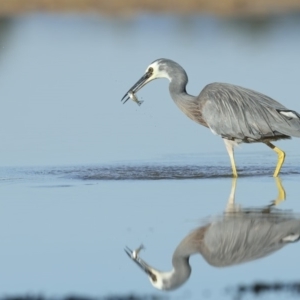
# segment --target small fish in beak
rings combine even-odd
[[[133,251],[131,255],[133,259],[137,259],[138,255],[139,252],[143,249],[144,249],[143,243],[142,245],[141,243],[140,247],[139,247]]]
[[[137,96],[135,95],[133,91],[129,91],[128,94],[128,95],[130,98],[131,99],[135,102],[140,106],[143,102],[143,101],[138,100]],[[124,103],[125,105],[126,100]]]
[[[123,97],[121,100],[123,103],[124,105],[129,99],[130,98],[140,106],[143,101],[139,101],[135,95],[141,88],[149,82],[155,78],[152,78],[153,72],[153,68],[149,68],[145,74],[135,83]]]
[[[133,250],[132,250],[127,247],[124,249],[127,254],[131,259],[136,260],[138,259],[138,255],[141,250],[146,248],[144,246],[142,243],[137,249]]]
[[[143,260],[138,256],[139,252],[145,247],[142,245],[136,249],[134,251],[127,247],[124,249],[129,258],[133,260],[154,282],[157,280],[156,276],[153,272],[153,268],[150,266]]]

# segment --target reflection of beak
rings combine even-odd
[[[156,275],[152,272],[152,268],[144,261],[143,261],[137,254],[135,258],[133,255],[133,251],[129,248],[127,247],[124,249],[126,253],[141,269],[155,282],[156,280]]]
[[[150,81],[149,79],[152,75],[153,73],[148,71],[135,83],[123,97],[121,100],[121,101],[125,101],[122,103],[125,104],[129,99],[128,93],[131,92],[135,93],[139,91],[142,87]]]

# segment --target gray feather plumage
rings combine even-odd
[[[246,142],[259,141],[266,139],[274,140],[281,138],[292,136],[300,137],[300,118],[289,118],[279,113],[282,111],[289,111],[287,108],[274,100],[258,92],[237,86],[221,83],[213,83],[208,85],[203,89],[198,98],[200,102],[204,102],[203,107],[202,115],[209,127],[217,134],[229,139],[238,140]]]
[[[287,108],[273,99],[265,95],[255,91],[238,86],[225,83],[211,83],[204,87],[200,94],[196,97],[189,95],[186,91],[186,86],[188,81],[188,77],[184,69],[174,61],[166,59],[159,59],[160,69],[166,71],[172,79],[169,88],[171,96],[178,107],[191,119],[200,124],[208,127],[215,133],[227,139],[239,142],[259,142],[290,138],[291,136],[300,137],[300,114]],[[294,118],[289,117],[279,112],[293,112]]]
[[[283,239],[290,235],[296,234],[300,235],[300,220],[283,214],[277,216],[272,214],[265,216],[243,214],[244,215],[228,218],[211,224],[204,237],[203,243],[205,247],[201,248],[200,252],[208,263],[215,266],[220,267],[238,264],[264,257],[282,248],[286,243]]]

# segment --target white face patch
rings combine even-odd
[[[166,286],[166,284],[165,283],[170,281],[174,274],[174,269],[170,272],[159,272],[155,270],[151,270],[156,277],[156,281],[153,281],[151,277],[149,277],[151,284],[156,288],[160,290],[169,290],[170,288]]]
[[[158,61],[153,62],[155,63],[150,64],[146,70],[146,72],[147,72],[149,68],[153,68],[153,74],[150,78],[151,80],[159,78],[167,78],[170,82],[171,80],[171,79],[168,73],[164,70],[159,70],[160,62]]]
[[[298,119],[298,116],[293,113],[294,112],[288,111],[280,111],[280,115],[281,114],[289,118],[293,118]]]

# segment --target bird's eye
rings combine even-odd
[[[151,66],[148,70],[149,73],[153,73],[153,68]]]
[[[156,282],[157,281],[157,277],[152,273],[151,272],[150,276],[153,282]]]

